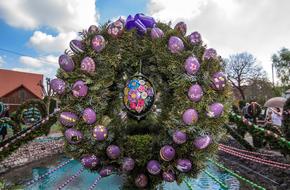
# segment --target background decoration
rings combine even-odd
[[[65,69],[62,65],[57,74],[57,78],[63,80],[67,87],[64,93],[58,96],[60,104],[61,112],[69,112],[77,115],[74,125],[69,128],[64,126],[63,131],[78,131],[79,137],[76,144],[71,142],[72,138],[68,135],[68,142],[65,146],[65,151],[67,155],[80,160],[88,155],[95,155],[98,159],[98,165],[90,170],[99,172],[102,177],[115,173],[126,176],[122,189],[132,190],[138,188],[156,189],[163,181],[176,181],[180,183],[188,177],[195,177],[205,166],[206,157],[213,157],[218,150],[218,142],[226,132],[223,126],[227,121],[227,114],[231,105],[230,96],[230,89],[225,80],[219,92],[212,87],[212,75],[223,70],[221,60],[214,49],[207,50],[201,39],[200,33],[193,33],[186,38],[180,30],[184,25],[174,29],[170,25],[156,21],[151,17],[136,13],[134,17],[130,15],[125,22],[125,28],[123,32],[108,23],[94,30],[90,27],[89,32],[82,32],[80,37],[85,47],[83,53],[72,54],[67,60],[74,60],[74,69]],[[208,106],[217,101],[223,105],[223,114],[213,120],[207,116]],[[82,61],[87,55],[96,63],[95,70],[86,75],[80,68]],[[188,95],[188,90],[195,84],[200,85],[202,97],[197,101],[192,101]],[[87,118],[83,117],[84,109],[91,108],[96,114],[95,122],[87,122]],[[188,71],[185,67],[186,61],[190,56],[194,57],[194,69]],[[199,142],[201,149],[197,149],[193,144],[196,139],[205,134],[210,134]],[[75,81],[81,81],[82,88],[74,88]],[[108,29],[117,30],[118,35],[112,36]]]

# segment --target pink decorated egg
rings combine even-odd
[[[95,72],[95,63],[93,59],[87,56],[87,57],[84,58],[81,62],[81,70],[89,73]]]
[[[183,51],[184,47],[183,41],[178,37],[176,36],[171,36],[168,42],[168,49],[169,49],[171,53],[178,53],[182,51]]]
[[[184,66],[185,69],[187,74],[192,75],[196,74],[198,71],[200,67],[199,61],[198,61],[196,57],[192,56],[189,56],[186,60]]]
[[[210,105],[209,106],[207,114],[208,117],[213,118],[217,118],[221,116],[223,112],[224,108],[223,104],[217,102],[215,103],[214,103]]]
[[[200,150],[203,149],[205,149],[211,142],[211,137],[208,135],[203,135],[205,136],[200,136],[195,139],[193,143],[196,148]]]
[[[98,141],[103,141],[107,138],[108,134],[108,132],[107,128],[102,125],[96,125],[93,130],[93,137]]]
[[[188,92],[188,96],[191,101],[196,102],[200,101],[203,95],[203,91],[200,85],[196,84],[194,85],[192,85],[189,90]]]
[[[198,114],[195,109],[191,108],[189,109],[187,109],[183,114],[182,119],[183,117],[183,122],[187,125],[191,125],[196,123],[198,120]]]
[[[96,114],[94,110],[90,108],[86,108],[83,113],[82,117],[84,121],[88,124],[92,124],[95,123],[96,119]]]
[[[103,36],[99,35],[97,35],[92,39],[92,43],[91,41],[93,49],[98,53],[100,52],[105,48],[106,42]]]
[[[75,97],[82,97],[86,96],[88,92],[88,88],[84,81],[79,80],[75,82],[72,88],[72,92]]]

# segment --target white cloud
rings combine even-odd
[[[5,60],[4,60],[3,56],[0,56],[0,67],[4,65],[5,64]]]

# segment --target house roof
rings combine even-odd
[[[39,98],[43,98],[43,95],[41,87],[39,84],[40,82],[42,85],[43,79],[43,75],[41,74],[28,73],[24,72],[14,71],[2,69],[0,69],[0,97],[2,97],[8,94],[21,86],[23,86],[33,93],[33,94]]]

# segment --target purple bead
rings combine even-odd
[[[196,57],[192,56],[189,56],[186,60],[184,66],[185,69],[187,74],[192,75],[196,74],[198,71],[200,67],[199,61],[198,61]]]
[[[152,39],[154,40],[160,38],[162,38],[164,35],[163,31],[159,28],[155,27],[153,29],[152,27],[151,33],[152,34],[150,34]]]
[[[84,121],[88,124],[93,124],[96,120],[96,114],[94,110],[90,108],[86,108],[83,113],[82,117]]]
[[[71,50],[75,53],[83,53],[85,49],[83,42],[79,40],[71,40],[70,42],[70,46]]]
[[[211,137],[209,135],[205,135],[203,136],[197,137],[194,141],[193,143],[196,148],[200,150],[206,148],[211,142]]]
[[[213,118],[217,118],[221,116],[223,112],[224,108],[223,104],[217,102],[215,103],[214,103],[210,105],[209,106],[207,114],[208,117]]]
[[[67,72],[71,72],[73,71],[75,66],[73,61],[71,57],[65,54],[61,55],[59,58],[59,62],[60,68]]]
[[[159,174],[161,170],[161,166],[159,162],[155,160],[150,160],[147,164],[147,169],[149,173],[153,175],[157,175]]]
[[[184,36],[186,34],[187,30],[187,25],[183,22],[179,22],[175,25],[174,29],[178,31]]]
[[[147,176],[143,174],[139,174],[135,179],[135,185],[139,188],[145,188],[147,186],[148,182],[148,177]]]
[[[88,92],[88,88],[86,84],[84,84],[86,83],[80,80],[79,80],[75,82],[72,88],[73,95],[76,97],[82,97],[86,96]]]
[[[165,171],[162,173],[162,177],[164,181],[169,182],[174,182],[175,180],[175,176],[173,172],[171,171]]]
[[[217,57],[217,53],[215,49],[211,48],[207,49],[206,49],[203,56],[205,60],[215,59]]]
[[[195,109],[191,108],[189,109],[187,109],[183,114],[183,122],[187,125],[191,125],[197,122],[198,118],[198,114]]]
[[[106,150],[106,152],[107,156],[111,159],[116,159],[120,156],[121,152],[120,148],[118,146],[114,145],[109,145]]]
[[[201,86],[197,84],[193,85],[192,85],[189,90],[188,92],[188,96],[191,101],[196,102],[200,101],[203,95],[203,92]]]
[[[95,25],[91,25],[88,30],[89,33],[94,34],[98,33],[99,31],[98,27]]]
[[[102,141],[106,139],[108,135],[108,131],[107,128],[106,128],[102,125],[96,125],[93,130],[93,137],[98,141]]]
[[[186,159],[178,159],[177,162],[176,168],[181,172],[189,172],[192,168],[192,164],[190,160]]]
[[[201,43],[202,39],[201,38],[200,32],[199,34],[196,30],[195,32],[191,33],[188,37],[189,42],[193,45],[195,45]]]
[[[106,177],[112,174],[114,169],[113,166],[107,166],[103,167],[99,172],[99,175],[102,177]]]
[[[160,157],[165,161],[171,161],[175,156],[175,150],[172,146],[167,145],[163,146],[160,150]]]
[[[82,70],[89,73],[95,72],[95,63],[93,59],[87,56],[87,57],[84,58],[81,62],[81,70]]]
[[[57,93],[58,94],[63,94],[65,90],[66,85],[64,81],[62,79],[58,79],[56,78],[50,81],[50,85],[53,91]]]
[[[186,133],[179,130],[178,130],[174,132],[173,137],[173,141],[177,144],[182,144],[186,142],[187,138],[187,137]]]
[[[126,172],[132,171],[133,170],[135,165],[135,161],[131,158],[130,157],[126,157],[126,159],[125,157],[122,163],[122,170]]]
[[[100,35],[96,35],[92,40],[92,45],[93,49],[97,52],[101,52],[105,47],[106,43],[104,37]]]
[[[123,21],[119,19],[119,20],[116,21],[110,24],[107,29],[108,34],[113,37],[116,38],[122,35],[124,31],[124,25]]]
[[[65,134],[65,136],[67,140],[70,144],[77,144],[82,141],[83,136],[81,132],[73,128],[70,128],[66,130],[64,136]]]
[[[226,85],[226,77],[223,72],[217,72],[213,74],[212,79],[212,85],[211,85],[213,89],[218,90],[218,91],[223,90]]]
[[[95,168],[99,163],[100,162],[99,158],[98,158],[94,155],[89,155],[82,157],[81,161],[82,165],[86,168],[91,169]]]
[[[184,46],[183,42],[179,37],[175,36],[171,36],[168,43],[168,48],[171,52],[172,53],[177,53],[181,52],[184,48]]]
[[[60,115],[59,119],[61,124],[67,127],[71,127],[75,125],[77,121],[78,117],[75,113],[69,112],[62,112]]]

